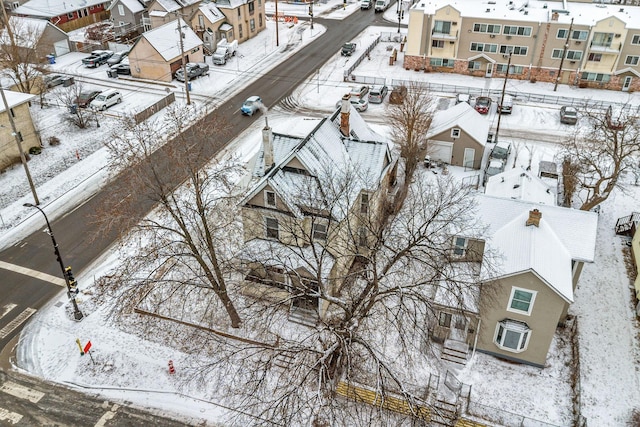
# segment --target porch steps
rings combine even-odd
[[[624,217],[619,218],[616,222],[615,231],[617,235],[625,235],[630,236],[632,233],[635,224],[637,228],[637,226],[640,221],[640,212],[633,212],[632,214]]]
[[[469,345],[464,342],[448,339],[444,341],[441,357],[441,359],[455,363],[464,366],[467,360],[469,351]]]

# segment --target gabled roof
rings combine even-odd
[[[219,8],[232,9],[238,8],[244,4],[245,4],[245,1],[241,0],[216,0],[216,3]]]
[[[490,57],[483,53],[479,53],[481,54],[478,54],[468,58],[468,61],[473,61],[477,59],[481,58],[491,63],[496,63],[496,61]]]
[[[492,196],[514,199],[518,199],[552,206],[556,205],[556,200],[557,196],[554,188],[550,186],[529,171],[522,168],[512,168],[490,177],[485,188],[485,194]]]
[[[202,0],[156,0],[156,3],[167,12],[174,12],[179,10],[183,8],[197,3]]]
[[[194,31],[179,17],[179,22],[173,21],[167,23],[155,29],[143,33],[140,37],[147,41],[167,62],[181,55],[180,44],[177,26],[180,25],[184,36],[183,40],[184,46],[184,51],[186,52],[202,45],[202,41],[198,37]]]
[[[12,12],[15,14],[35,17],[52,18],[93,6],[99,5],[104,3],[104,0],[80,0],[76,1],[72,0],[30,0],[17,8]]]
[[[501,228],[515,217],[534,209],[539,209],[542,213],[543,221],[548,224],[558,237],[563,246],[568,250],[572,260],[587,262],[593,262],[595,257],[596,238],[598,217],[596,213],[556,206],[546,206],[542,207],[537,203],[527,201],[503,198],[480,194],[476,196],[477,206],[477,215],[487,227],[485,235],[489,238]]]
[[[15,107],[30,101],[37,96],[31,94],[19,92],[0,89],[3,90],[7,101],[7,105],[11,108]],[[0,102],[0,113],[5,113],[5,108],[4,103]]]
[[[145,10],[145,6],[141,2],[137,0],[113,0],[108,9],[108,10],[112,10],[117,4],[121,4],[128,9],[131,13],[135,14],[141,12]]]
[[[529,216],[529,212],[523,212],[497,230],[486,244],[488,248],[496,250],[502,255],[496,262],[496,267],[497,278],[522,273],[529,271],[533,272],[567,302],[573,302],[573,290],[571,270],[571,255],[546,217],[547,209],[541,207],[539,211],[543,214],[538,226],[532,225],[527,226],[526,222]]]
[[[10,16],[9,20],[14,39],[17,46],[34,48],[42,36],[48,26],[54,29],[58,32],[66,36],[65,32],[46,20],[26,17],[14,16]],[[5,44],[10,44],[10,38],[6,28],[5,27],[0,35],[0,43]]]
[[[490,124],[473,108],[464,101],[446,110],[437,111],[434,115],[432,122],[426,137],[428,139],[432,138],[436,135],[455,127],[461,129],[483,146],[485,145]]]
[[[347,197],[335,197],[345,205],[335,203],[328,207],[335,218],[343,219],[361,191],[375,191],[391,160],[391,155],[387,142],[369,128],[355,109],[350,105],[350,138],[346,138],[339,132],[340,108],[330,117],[322,120],[306,137],[302,138],[276,134],[273,139],[274,155],[274,167],[265,174],[264,165],[264,150],[261,146],[253,175],[261,178],[241,203],[246,203],[267,186],[271,187],[294,215],[301,216],[300,206],[317,207],[326,196],[332,198],[331,190],[338,191],[338,187],[344,189],[340,182],[348,175],[349,185]],[[302,164],[308,175],[288,171],[285,167],[296,160]]]
[[[226,19],[224,14],[219,10],[215,3],[207,3],[200,5],[199,10],[206,19],[212,24],[222,20]]]
[[[629,67],[613,72],[614,75],[618,75],[627,73],[631,73],[637,76],[638,77],[640,77],[640,72],[631,67]]]

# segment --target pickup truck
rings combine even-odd
[[[218,44],[216,50],[212,56],[212,60],[213,64],[218,65],[225,65],[228,59],[236,54],[238,43],[236,39],[230,43],[224,39]]]
[[[354,43],[344,43],[341,50],[341,55],[344,56],[350,56],[355,52],[356,48],[356,44]]]
[[[209,65],[205,63],[186,63],[186,68],[189,81],[192,80],[200,76],[209,74]],[[183,69],[181,68],[175,72],[175,78],[179,81],[183,82],[185,81]]]
[[[115,52],[108,50],[97,50],[93,51],[89,57],[82,59],[82,64],[89,68],[94,68],[107,63],[107,61]]]

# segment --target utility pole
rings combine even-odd
[[[566,56],[567,56],[568,52],[569,45],[571,32],[572,32],[573,18],[572,18],[567,36],[564,47],[563,52],[559,66],[559,67],[554,87],[554,89],[552,90],[556,91],[557,89],[558,84],[561,78],[561,75],[564,61]]]
[[[403,17],[404,10],[402,8],[402,0],[397,0],[397,8],[398,26],[397,33],[400,33],[401,21]]]
[[[32,178],[27,164],[27,160],[23,149],[21,144],[22,140],[22,136],[17,130],[13,117],[12,112],[8,104],[5,93],[4,89],[0,87],[0,91],[5,110],[11,126],[12,131],[12,135],[14,136],[19,152],[22,164],[23,164],[30,188],[36,205],[40,204]]]
[[[279,44],[279,24],[278,5],[278,0],[275,0],[275,7],[276,27],[276,45],[278,48]]]
[[[312,30],[314,29],[313,18],[313,4],[314,0],[309,0],[309,7],[310,25],[310,29]]]
[[[509,51],[508,56],[508,60],[505,78],[503,84],[500,102],[497,109],[498,115],[498,119],[495,136],[495,142],[498,143],[500,124],[502,115],[500,109],[503,104],[505,95],[507,81],[508,79],[510,66],[512,55],[512,51]]]
[[[178,25],[177,29],[179,34],[181,55],[182,62],[182,66],[184,78],[184,83],[185,89],[187,106],[191,104],[190,94],[189,87],[189,81],[186,64],[185,58],[184,45],[184,34],[182,30],[181,22],[181,18],[176,11],[176,14],[178,17],[177,21]]]

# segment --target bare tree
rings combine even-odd
[[[95,110],[88,107],[82,109],[78,104],[78,100],[83,91],[83,84],[79,82],[57,92],[58,101],[65,107],[69,109],[69,115],[67,116],[67,120],[74,125],[81,129],[88,127],[92,123],[98,124]]]
[[[45,52],[41,45],[43,41],[36,37],[40,32],[37,27],[17,18],[11,18],[0,33],[0,75],[14,82],[19,91],[24,93],[43,92],[46,88],[41,78],[42,73],[46,71],[46,55],[50,52]]]
[[[105,287],[105,291],[117,298],[117,308],[129,312],[145,297],[153,298],[154,309],[160,310],[176,297],[185,301],[192,295],[202,296],[197,303],[213,309],[205,312],[226,312],[231,327],[238,328],[241,324],[240,316],[229,294],[225,275],[232,267],[232,255],[235,251],[230,245],[228,238],[238,226],[234,185],[242,171],[242,165],[232,160],[202,164],[211,134],[221,135],[228,127],[221,119],[209,117],[190,127],[186,125],[193,112],[189,108],[174,107],[163,121],[145,121],[138,125],[130,124],[125,130],[114,133],[108,144],[113,160],[113,167],[118,172],[126,169],[113,184],[113,199],[106,210],[98,215],[103,232],[113,229],[126,237],[122,261]],[[184,304],[181,308],[181,315],[187,316],[196,311],[196,307]],[[170,142],[159,147],[168,134],[176,134]],[[141,214],[154,207],[152,213],[140,219]]]
[[[263,297],[267,300],[250,305],[252,314],[245,318],[246,329],[254,332],[256,340],[245,344],[234,342],[217,345],[217,360],[209,366],[199,367],[197,374],[208,381],[217,373],[234,381],[219,381],[227,384],[231,402],[243,410],[279,425],[347,425],[396,424],[387,412],[376,406],[347,408],[349,404],[337,395],[336,390],[342,382],[365,384],[383,400],[392,395],[402,396],[414,412],[407,417],[420,417],[418,405],[427,405],[424,399],[426,379],[419,377],[428,361],[422,354],[430,348],[429,331],[436,321],[434,300],[438,294],[446,293],[454,307],[462,310],[465,302],[472,301],[478,289],[478,254],[469,262],[457,262],[451,253],[453,237],[457,235],[474,236],[481,230],[470,216],[475,202],[470,189],[462,187],[451,178],[432,175],[415,180],[399,213],[393,216],[384,215],[388,208],[385,202],[347,222],[331,219],[351,208],[346,202],[357,177],[347,175],[338,178],[334,169],[322,178],[322,194],[318,193],[311,177],[301,183],[292,199],[305,201],[299,207],[305,211],[305,221],[284,221],[281,225],[281,240],[291,244],[263,241],[244,257],[260,259],[264,270],[254,267],[246,276],[264,288]],[[286,321],[289,312],[294,313],[298,310],[316,312],[316,319],[307,327],[296,328]],[[329,220],[327,236],[315,233],[309,223]],[[218,362],[228,367],[220,374]]]
[[[400,206],[410,184],[412,175],[420,162],[428,151],[425,139],[431,123],[433,114],[432,107],[432,100],[428,91],[424,86],[414,83],[409,86],[403,102],[396,104],[390,104],[387,108],[391,130],[391,139],[400,149],[400,155],[404,161],[405,177],[403,188],[398,194],[398,202],[396,206]]]
[[[575,176],[576,184],[576,196],[580,198],[580,210],[590,210],[606,200],[615,188],[621,187],[620,178],[622,174],[637,165],[640,152],[640,140],[639,136],[640,124],[636,113],[631,111],[630,106],[627,106],[614,114],[611,109],[606,113],[599,110],[588,109],[584,111],[583,116],[586,123],[579,127],[576,133],[570,140],[566,141],[560,154],[564,161],[574,165],[579,170]]]

